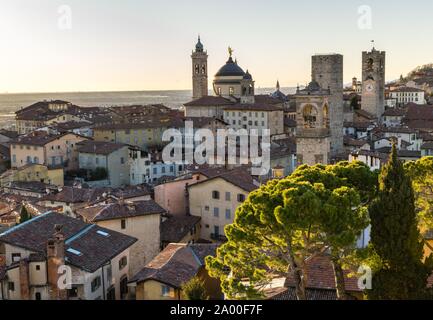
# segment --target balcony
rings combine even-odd
[[[212,240],[220,242],[226,242],[228,239],[223,235],[221,235],[213,233],[212,232],[211,236],[210,236]]]

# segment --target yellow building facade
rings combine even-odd
[[[170,126],[156,127],[139,126],[132,124],[121,125],[117,124],[118,125],[112,125],[112,128],[102,127],[98,128],[94,128],[94,135],[93,137],[95,141],[122,143],[134,146],[143,149],[147,149],[148,147],[161,146],[165,144],[162,140],[162,136],[164,132]]]
[[[53,185],[60,186],[64,186],[64,172],[63,168],[50,168],[44,165],[38,164],[30,164],[25,166],[15,169],[8,170],[0,176],[0,185],[2,186],[6,185],[11,182],[41,182]]]

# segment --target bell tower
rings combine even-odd
[[[193,95],[193,100],[195,100],[208,95],[208,63],[207,65],[208,55],[204,48],[199,35],[198,40],[195,49],[191,55],[192,61],[192,69],[193,89],[192,87]]]
[[[305,89],[301,90],[298,88],[295,97],[297,114],[296,115],[297,126],[296,130],[297,138],[297,162],[298,166],[302,165],[329,164],[331,159],[331,145],[332,139],[330,106],[332,95],[330,89],[323,89],[314,79]]]
[[[384,111],[385,101],[384,103],[385,95],[385,61],[386,53],[383,51],[378,51],[373,47],[371,52],[362,52],[362,101],[361,108],[375,116],[379,121]]]

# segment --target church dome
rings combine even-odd
[[[202,45],[200,37],[198,37],[198,41],[196,45],[196,52],[203,52],[204,48],[203,43]]]
[[[315,81],[313,81],[315,80],[311,81],[307,87],[307,90],[311,92],[320,91],[321,89],[320,85]]]
[[[245,74],[245,73],[233,60],[231,56],[229,59],[223,67],[221,67],[215,76],[217,77],[232,76],[242,76],[242,78]]]

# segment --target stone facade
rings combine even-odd
[[[203,45],[202,45],[199,37],[196,47],[195,51],[191,54],[192,62],[193,96],[193,100],[198,99],[204,96],[208,96],[208,56],[207,52],[203,50]]]
[[[339,54],[331,54],[327,55],[316,55],[312,57],[312,80],[317,82],[322,89],[330,89],[329,106],[330,131],[331,135],[330,139],[331,145],[331,156],[335,155],[343,151],[343,121],[344,117],[343,104],[343,56]]]
[[[331,140],[330,125],[329,102],[329,90],[324,90],[319,87],[317,83],[313,81],[305,90],[299,90],[295,96],[296,100],[297,117],[297,158],[298,166],[303,164],[314,165],[318,163],[327,164],[330,162]]]
[[[362,103],[361,108],[375,116],[379,120],[384,112],[385,100],[385,57],[386,53],[383,51],[377,51],[374,47],[371,52],[362,52],[362,75],[363,79],[362,98]]]
[[[308,138],[304,138],[298,139],[297,146],[297,157],[298,165],[302,165],[305,164],[310,165],[314,165],[319,163],[324,164],[329,164],[329,153],[330,139],[327,135],[322,137]]]

